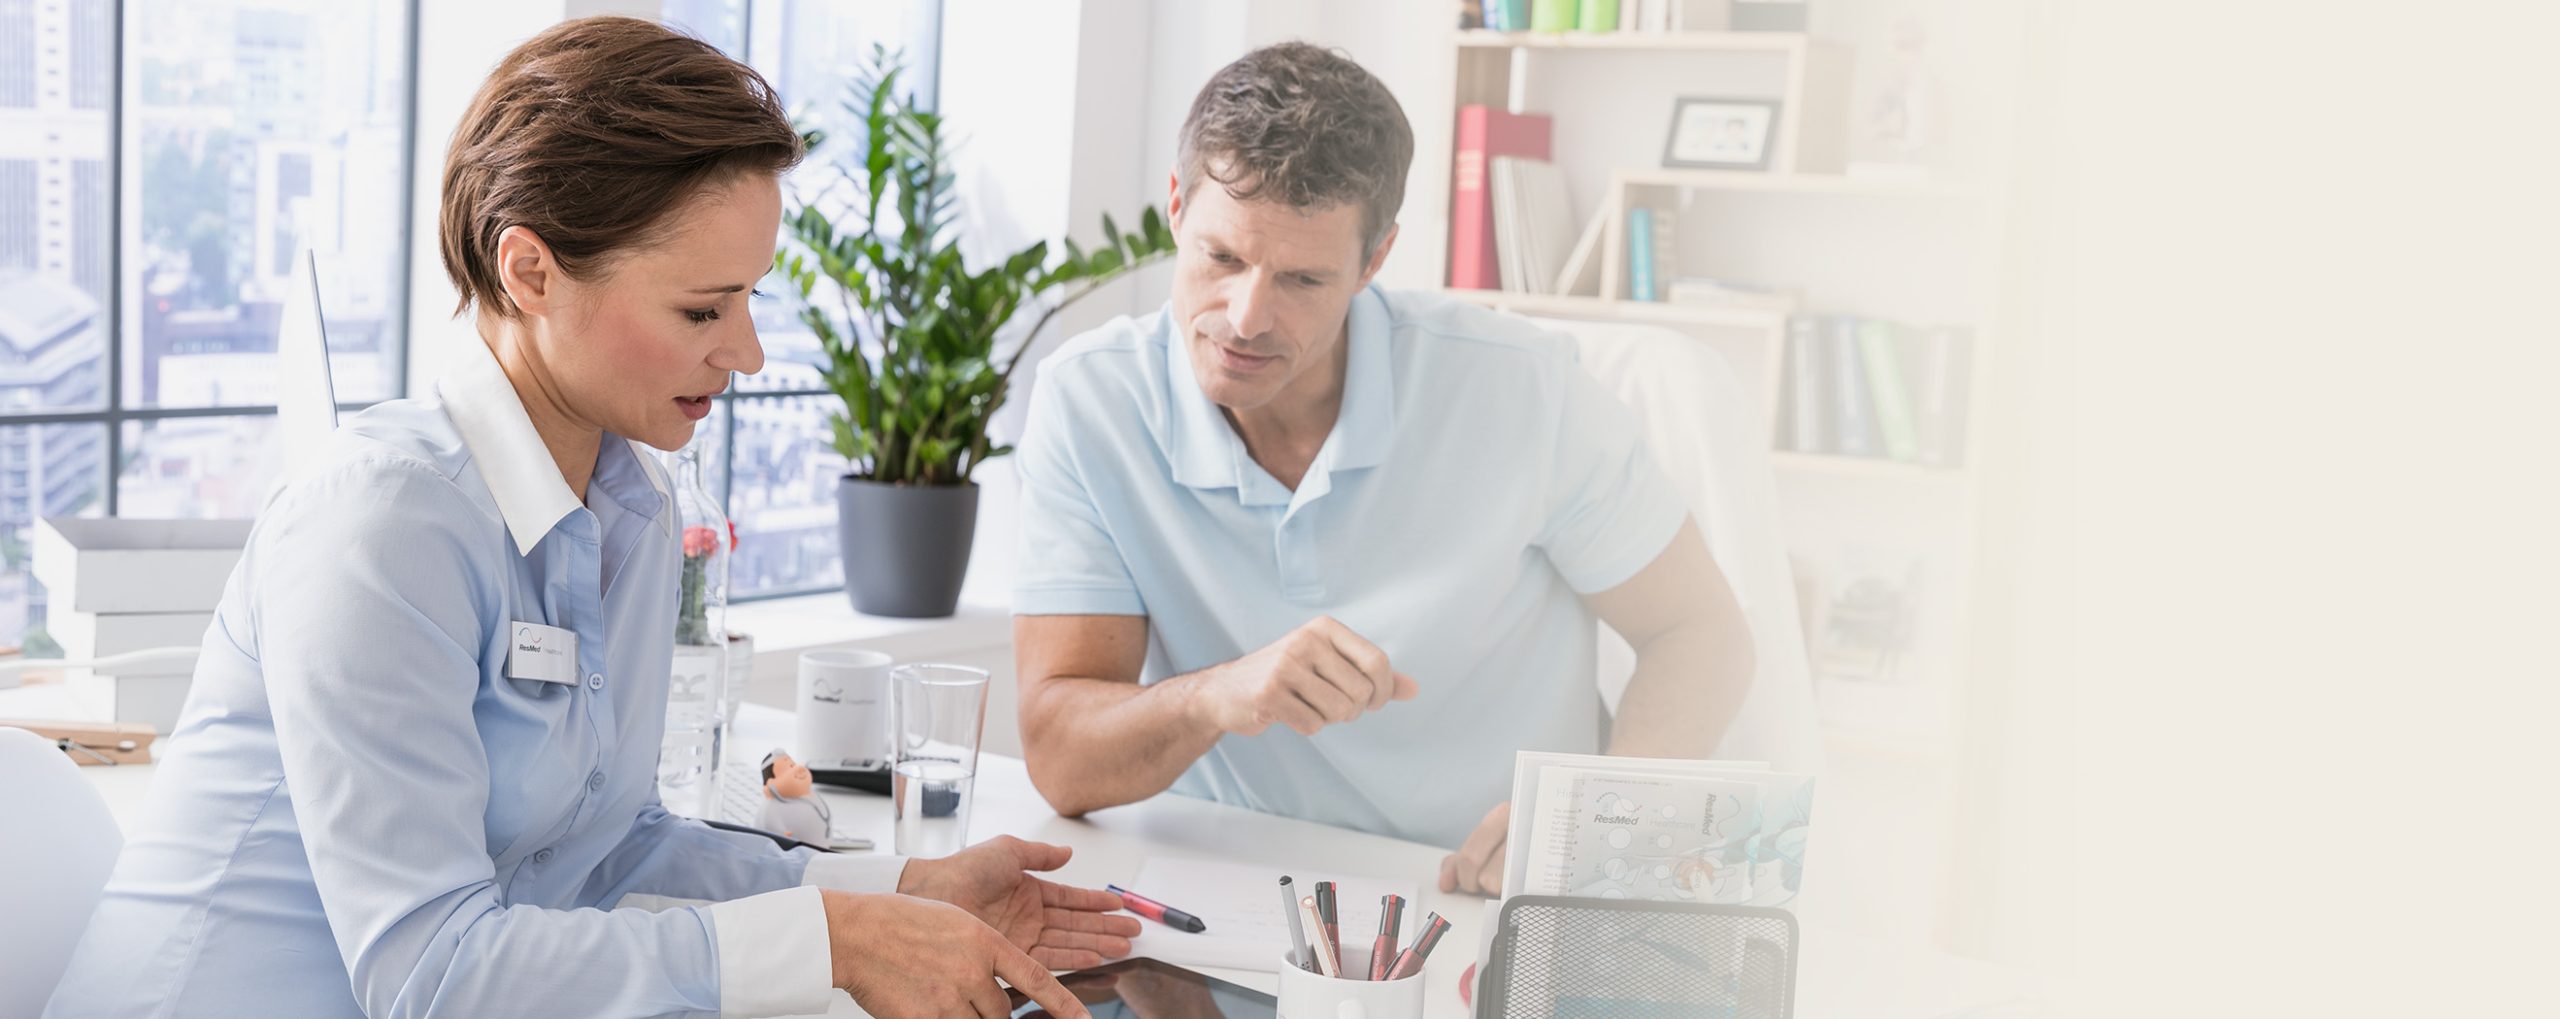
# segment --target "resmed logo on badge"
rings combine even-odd
[[[524,652],[540,654],[545,652],[541,633],[533,628],[528,626],[519,628],[517,650]]]

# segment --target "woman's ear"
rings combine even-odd
[[[510,302],[519,313],[536,316],[547,316],[559,278],[558,268],[546,244],[529,228],[519,225],[507,228],[499,237],[496,264],[500,284]]]

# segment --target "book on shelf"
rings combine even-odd
[[[1676,219],[1668,209],[1638,206],[1627,210],[1626,240],[1627,278],[1625,299],[1638,302],[1660,302],[1666,299],[1669,279],[1676,271]]]
[[[1967,441],[1972,349],[1971,331],[1959,326],[1935,326],[1920,330],[1914,341],[1917,362],[1911,377],[1914,384],[1916,412],[1921,425],[1918,458],[1924,464],[1947,467],[1962,466]]]
[[[1918,458],[1916,427],[1912,414],[1910,378],[1900,366],[1894,324],[1868,318],[1858,322],[1856,337],[1865,369],[1863,375],[1873,401],[1875,430],[1886,455],[1897,461],[1916,462]]]
[[[1827,348],[1823,336],[1824,320],[1819,316],[1799,315],[1790,318],[1788,326],[1787,355],[1783,367],[1787,374],[1781,396],[1786,412],[1793,419],[1791,427],[1783,429],[1788,441],[1781,449],[1816,452],[1831,450],[1829,399],[1819,381],[1829,377],[1825,369]]]
[[[1449,286],[1455,289],[1502,289],[1490,183],[1490,160],[1501,156],[1549,160],[1552,132],[1551,118],[1536,114],[1517,114],[1473,103],[1459,109],[1453,159]],[[1500,6],[1503,0],[1488,0],[1488,13]]]
[[[1494,207],[1503,289],[1508,292],[1541,294],[1554,293],[1556,280],[1574,242],[1572,215],[1561,168],[1546,161],[1503,157],[1494,160]]]
[[[1578,27],[1582,32],[1597,33],[1615,32],[1620,20],[1620,0],[1581,0],[1578,19]]]
[[[1876,432],[1874,409],[1866,377],[1868,372],[1856,338],[1860,319],[1844,316],[1834,318],[1825,332],[1833,359],[1834,407],[1838,413],[1835,436],[1836,452],[1850,456],[1871,457],[1881,455],[1882,447]]]
[[[1641,33],[1720,32],[1733,28],[1732,12],[1734,0],[1478,0],[1461,0],[1459,27],[1499,32],[1580,33]]]
[[[1566,296],[1599,296],[1599,252],[1605,236],[1609,203],[1604,201],[1601,208],[1590,216],[1555,282],[1554,293]]]
[[[1626,233],[1628,248],[1628,301],[1651,302],[1655,300],[1654,283],[1654,254],[1653,231],[1655,223],[1654,209],[1639,206],[1628,210]]]
[[[1560,33],[1576,29],[1580,24],[1579,0],[1532,0],[1531,23],[1528,30],[1545,33]]]
[[[1966,434],[1972,344],[1970,330],[1959,326],[1919,326],[1853,316],[1795,315],[1789,320],[1780,391],[1779,450],[1885,459],[1934,467],[1961,467]]]

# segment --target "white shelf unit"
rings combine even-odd
[[[1501,32],[1477,29],[1459,31],[1457,43],[1462,49],[1525,50],[1608,50],[1801,53],[1813,43],[1806,33],[1752,32],[1697,32],[1651,33],[1630,32],[1582,33]]]
[[[1851,60],[1849,49],[1799,33],[1644,33],[1558,34],[1459,32],[1457,101],[1520,109],[1533,75],[1569,72],[1571,62],[1634,52],[1729,56],[1782,62],[1782,90],[1774,98],[1780,102],[1770,168],[1773,173],[1837,173],[1845,166]]]
[[[1882,459],[1780,450],[1771,453],[1790,550],[1826,605],[1854,584],[1916,562],[1906,645],[1890,680],[1826,680],[1816,685],[1828,751],[1826,809],[1839,824],[1830,837],[1908,845],[1910,851],[1829,871],[1826,895],[1853,905],[1851,923],[1882,936],[1950,944],[1970,918],[1948,878],[1968,876],[1951,817],[1987,808],[1958,779],[1983,766],[1967,734],[1986,697],[1974,685],[1974,590],[1982,585],[1984,420],[2002,344],[1997,321],[2005,269],[2003,184],[1998,139],[1938,162],[1938,173],[1849,173],[1855,46],[1815,33],[1610,34],[1454,32],[1454,102],[1554,116],[1556,159],[1604,218],[1599,297],[1448,290],[1453,297],[1526,315],[1663,324],[1714,346],[1755,386],[1772,421],[1779,408],[1789,312],[1626,300],[1625,212],[1637,203],[1676,210],[1681,262],[1664,270],[1800,288],[1804,310],[1970,325],[1974,339],[1963,466],[1945,469]],[[1664,168],[1659,143],[1677,97],[1775,98],[1782,106],[1767,171]],[[1963,41],[1939,68],[1999,79],[2006,58],[1964,67]],[[1976,126],[1999,122],[1987,104],[1967,111]],[[1808,637],[1829,643],[1822,617],[1807,617]]]

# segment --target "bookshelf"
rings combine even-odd
[[[1771,453],[1772,464],[1779,472],[1788,473],[1902,481],[1959,482],[1965,474],[1961,468],[1941,468],[1881,458],[1776,450]]]
[[[1691,190],[1846,196],[1905,199],[1978,200],[1981,192],[1965,185],[1942,183],[1933,179],[1890,176],[1865,176],[1840,173],[1767,173],[1743,171],[1680,169],[1629,169],[1618,172],[1616,187],[1661,187]]]
[[[1611,50],[1766,53],[1796,54],[1818,44],[1808,34],[1767,32],[1581,33],[1504,32],[1476,29],[1459,31],[1456,44],[1463,49],[1519,50]]]
[[[1930,24],[1931,101],[1972,134],[1921,149],[1928,169],[1852,172],[1853,155],[1875,159],[1871,71],[1888,66],[1904,27],[1883,7],[1816,4],[1810,33],[1531,34],[1450,28],[1449,93],[1457,105],[1552,117],[1549,151],[1563,173],[1575,213],[1601,217],[1597,294],[1555,295],[1448,289],[1453,298],[1540,318],[1658,324],[1713,347],[1756,394],[1771,435],[1783,435],[1789,325],[1794,314],[1843,315],[1970,330],[1959,467],[1777,448],[1769,456],[1788,553],[1797,573],[1826,751],[1824,807],[1839,824],[1823,837],[1908,846],[1894,858],[1826,871],[1824,894],[1873,934],[1944,944],[1968,908],[1937,890],[1968,866],[1954,852],[1953,816],[1985,809],[1958,779],[1994,766],[1967,731],[1995,717],[2002,693],[1975,678],[1998,664],[1977,651],[1977,602],[2000,597],[1997,565],[1986,562],[1985,470],[1985,408],[1995,402],[2007,273],[2004,104],[2014,103],[2017,60],[2003,19],[1970,12]],[[1674,101],[1690,97],[1778,101],[1766,170],[1706,170],[1661,165]],[[1658,258],[1661,280],[1689,274],[1798,295],[1790,309],[1629,300],[1628,211],[1641,206],[1674,223],[1678,243]],[[1892,637],[1866,640],[1877,581],[1894,587]]]
[[[1725,326],[1768,331],[1774,335],[1783,331],[1788,315],[1787,311],[1638,301],[1587,296],[1544,295],[1468,289],[1444,289],[1444,293],[1457,299],[1527,315],[1648,322],[1681,325]]]

